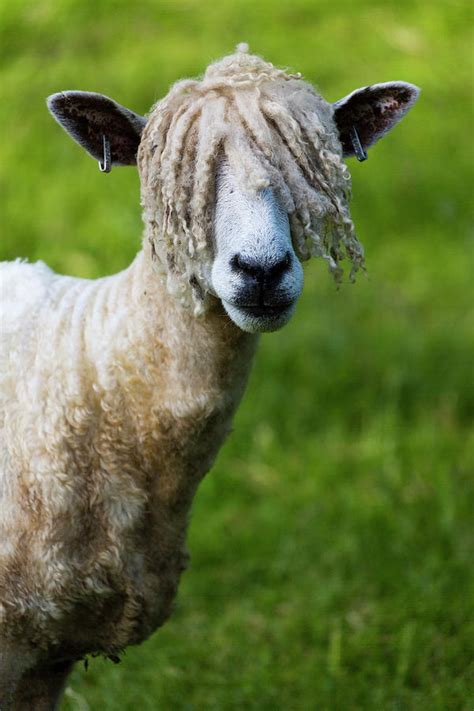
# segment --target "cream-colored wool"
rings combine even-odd
[[[341,260],[347,256],[352,263],[351,278],[363,263],[363,250],[355,235],[349,211],[350,189],[350,174],[342,158],[342,150],[333,116],[333,107],[296,74],[289,74],[256,56],[247,54],[244,47],[236,53],[210,65],[201,81],[186,80],[176,83],[165,98],[157,103],[150,114],[140,146],[138,161],[141,178],[146,234],[163,272],[167,274],[168,288],[186,304],[192,304],[197,315],[207,307],[206,288],[213,257],[212,237],[214,188],[219,159],[224,155],[242,184],[252,191],[271,186],[276,192],[289,214],[295,251],[302,261],[314,255],[324,257],[337,281],[342,277]]]

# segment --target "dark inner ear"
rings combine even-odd
[[[418,96],[419,90],[413,85],[402,82],[393,82],[384,84],[377,84],[360,89],[347,96],[334,104],[335,111],[334,116],[345,156],[354,155],[354,148],[351,133],[352,126],[356,129],[362,145],[365,149],[372,145],[396,124],[412,106]]]
[[[56,120],[72,138],[89,152],[96,160],[101,161],[104,155],[104,135],[110,144],[111,160],[112,165],[131,165],[136,164],[136,155],[141,138],[141,134],[146,122],[145,118],[127,109],[111,99],[100,94],[80,91],[65,91],[50,96],[47,101],[48,108]]]

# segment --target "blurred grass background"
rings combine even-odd
[[[303,72],[330,101],[368,83],[404,78],[422,87],[421,99],[403,123],[371,151],[368,163],[350,162],[354,183],[353,217],[366,250],[369,276],[336,291],[321,262],[307,266],[305,291],[293,322],[280,333],[263,337],[248,391],[235,423],[235,430],[198,492],[190,528],[191,567],[182,580],[176,612],[169,623],[142,647],[129,650],[120,666],[98,659],[73,673],[62,710],[243,709],[472,709],[474,704],[473,531],[474,493],[474,367],[474,245],[469,231],[472,194],[472,16],[469,2],[342,0],[176,0],[169,2],[110,0],[9,0],[0,7],[1,124],[1,258],[42,259],[59,271],[93,278],[126,267],[139,247],[141,228],[137,175],[133,169],[116,169],[106,177],[46,114],[45,96],[61,89],[100,91],[143,114],[177,78],[201,73],[209,61],[230,52],[240,40],[272,62]]]

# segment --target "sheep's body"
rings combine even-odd
[[[16,642],[35,659],[74,658],[93,651],[111,654],[148,636],[168,615],[185,559],[184,542],[188,510],[198,482],[209,468],[229,428],[231,417],[241,396],[256,340],[233,325],[218,306],[199,321],[177,304],[152,272],[151,261],[141,252],[129,269],[113,277],[92,281],[57,276],[44,265],[8,264],[1,267],[4,347],[1,357],[2,395],[0,497],[0,650]]]
[[[90,652],[114,655],[128,645],[142,641],[168,616],[186,558],[184,544],[188,511],[198,483],[210,466],[224,438],[244,388],[257,338],[247,332],[275,331],[289,321],[303,285],[300,259],[322,256],[339,281],[343,256],[352,262],[351,275],[363,264],[363,251],[354,234],[349,211],[350,179],[342,157],[353,152],[354,135],[368,147],[400,119],[417,98],[417,88],[401,82],[365,87],[332,107],[311,86],[243,50],[210,66],[201,81],[181,81],[153,109],[147,120],[101,95],[67,91],[50,97],[49,109],[65,129],[96,158],[102,159],[109,148],[114,164],[138,164],[145,225],[144,247],[128,270],[94,282],[56,275],[43,264],[0,264],[2,349],[0,358],[0,703],[16,709],[51,709],[72,661]]]

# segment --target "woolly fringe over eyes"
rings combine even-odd
[[[316,255],[325,259],[337,282],[341,281],[343,271],[339,263],[346,257],[351,261],[350,280],[364,263],[363,249],[355,234],[349,210],[351,185],[349,172],[342,159],[342,151],[331,107],[309,84],[253,55],[239,52],[209,66],[202,81],[184,80],[174,85],[166,97],[155,105],[149,116],[138,154],[146,232],[158,268],[167,275],[168,289],[194,310],[196,315],[204,311],[208,302],[207,289],[213,258],[213,212],[216,176],[220,158],[225,156],[244,189],[255,191],[270,186],[274,189],[288,212],[295,251],[302,261]]]

